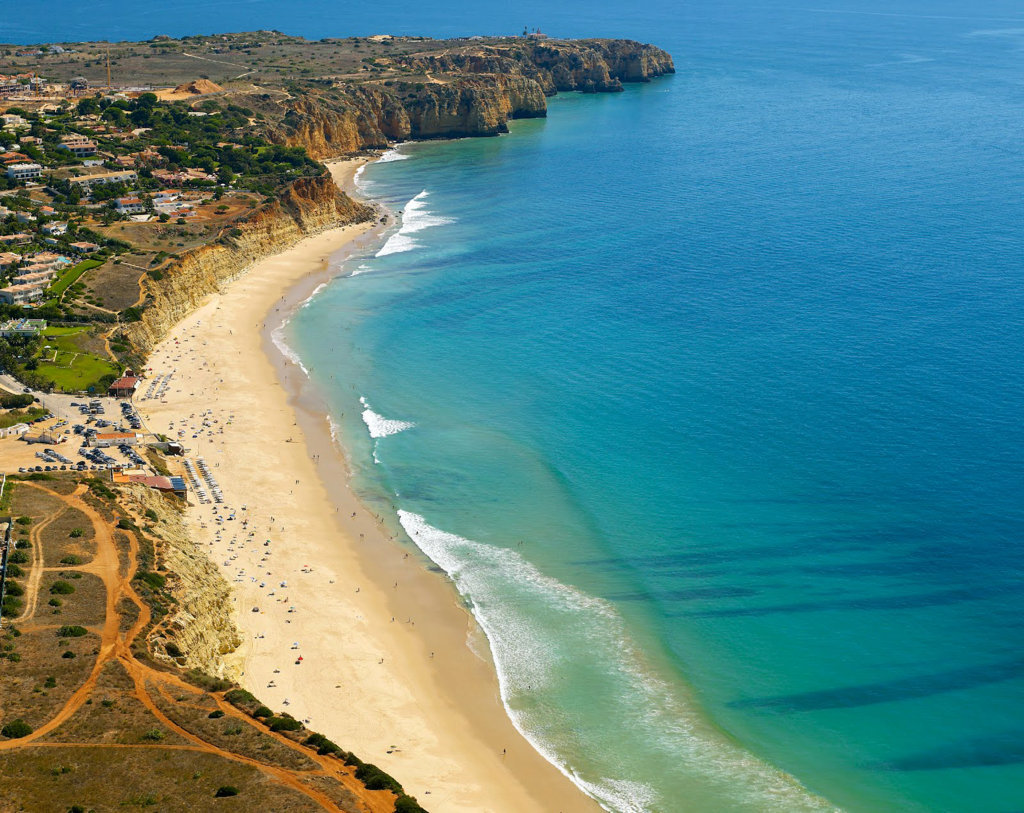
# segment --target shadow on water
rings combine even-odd
[[[991,597],[990,592],[962,589],[950,590],[919,594],[892,596],[876,596],[824,601],[809,601],[760,607],[740,607],[682,612],[677,615],[696,618],[765,616],[783,613],[797,613],[839,610],[897,610],[944,606],[969,601],[985,600]]]
[[[892,548],[896,544],[912,542],[933,538],[929,532],[902,528],[874,533],[854,532],[806,536],[781,544],[741,547],[708,546],[688,549],[666,554],[646,556],[640,562],[615,558],[576,560],[573,565],[589,568],[614,569],[636,565],[657,570],[731,563],[746,564],[765,560],[812,556],[829,556],[865,551],[871,553]]]
[[[689,589],[647,592],[633,592],[612,594],[606,597],[613,602],[629,602],[654,600],[665,601],[694,601],[729,598],[748,598],[758,594],[760,590],[749,588],[723,586],[725,587],[700,587]]]
[[[746,699],[730,702],[730,707],[783,713],[851,708],[921,698],[1024,677],[1024,657],[993,664],[964,668],[910,678],[817,691],[772,697]]]
[[[1016,729],[981,738],[964,739],[951,744],[886,761],[871,764],[864,766],[871,770],[908,771],[927,771],[1009,765],[1024,763],[1024,730]]]

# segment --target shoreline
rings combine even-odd
[[[599,810],[599,806],[517,732],[500,699],[496,672],[481,631],[446,576],[435,571],[422,553],[399,545],[352,492],[344,453],[335,441],[314,383],[274,341],[274,334],[318,287],[336,275],[334,260],[379,238],[385,225],[361,224],[325,231],[258,263],[178,324],[150,355],[154,375],[177,368],[172,389],[161,402],[141,401],[138,405],[151,427],[176,438],[184,419],[193,430],[181,440],[208,463],[237,519],[218,523],[211,505],[192,505],[188,513],[193,532],[234,589],[242,647],[229,658],[241,670],[240,683],[273,707],[283,707],[345,748],[391,772],[428,810]],[[353,175],[364,160],[331,163],[334,180],[351,195]],[[231,329],[249,321],[258,331]]]

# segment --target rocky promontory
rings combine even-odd
[[[510,119],[545,117],[546,98],[561,91],[622,92],[624,83],[646,81],[675,71],[671,56],[657,47],[629,40],[535,40],[518,38],[497,40],[394,56],[389,65],[411,75],[371,82],[340,79],[330,83],[329,88],[311,87],[280,103],[279,124],[269,129],[270,138],[289,146],[304,146],[313,158],[323,159],[384,146],[393,141],[498,135],[507,131]]]

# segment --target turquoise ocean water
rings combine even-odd
[[[672,811],[848,809],[1000,812],[1024,809],[1024,551],[1024,136],[1024,11],[1001,0],[826,3],[807,8],[742,0],[685,4],[652,2],[626,16],[620,5],[395,7],[350,12],[309,0],[282,10],[263,0],[210,10],[209,30],[271,27],[316,36],[389,31],[447,34],[516,30],[526,23],[563,35],[629,35],[672,51],[679,74],[614,95],[557,97],[546,120],[515,123],[508,137],[406,146],[360,176],[364,192],[403,214],[401,229],[345,267],[291,322],[287,337],[323,388],[364,496],[451,575],[489,635],[512,718],[536,745],[610,809]],[[154,9],[149,18],[124,17],[122,37],[181,32],[195,26]],[[27,14],[9,29],[23,41],[45,39]],[[66,38],[89,35],[87,22],[67,24]]]

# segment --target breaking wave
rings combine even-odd
[[[392,234],[375,256],[379,257],[412,250],[420,245],[412,235],[429,228],[454,222],[449,218],[433,215],[427,210],[425,200],[428,196],[427,190],[423,190],[412,199],[406,206],[401,216],[402,224],[398,232]]]
[[[514,550],[483,544],[433,527],[419,514],[398,510],[399,522],[416,545],[452,579],[485,632],[494,657],[503,702],[513,724],[547,760],[608,810],[635,813],[671,809],[671,800],[661,799],[653,787],[631,778],[636,774],[620,757],[641,759],[648,768],[660,764],[673,771],[682,763],[694,774],[698,793],[710,791],[730,797],[743,809],[799,811],[834,811],[829,803],[811,794],[789,775],[772,768],[715,733],[671,688],[644,667],[644,660],[627,635],[623,621],[611,604],[546,576]],[[575,679],[585,680],[589,691],[599,688],[608,701],[598,724],[584,712],[559,708],[559,702],[545,702],[545,692],[558,693]],[[573,766],[565,751],[598,756],[599,764]]]
[[[365,398],[361,397],[360,402],[363,406],[362,417],[372,438],[376,439],[390,436],[414,427],[414,423],[406,421],[386,418],[372,410]]]

